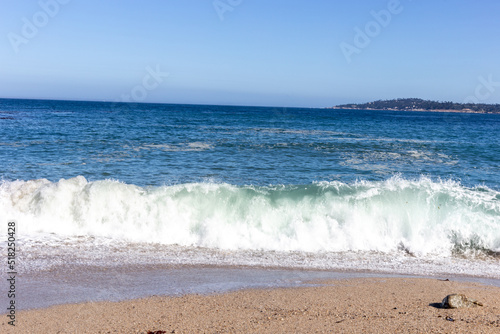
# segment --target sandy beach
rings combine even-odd
[[[500,329],[500,288],[474,283],[418,278],[356,278],[328,281],[314,287],[267,289],[253,289],[213,295],[188,295],[177,297],[152,297],[119,302],[104,302],[61,305],[38,310],[20,311],[17,315],[17,323],[15,329],[7,323],[8,318],[4,316],[1,323],[0,332],[5,333],[392,333],[498,333]],[[441,309],[439,304],[445,296],[452,293],[462,293],[483,303],[482,307],[458,309]]]

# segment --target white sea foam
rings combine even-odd
[[[227,184],[201,183],[145,188],[109,180],[90,182],[80,176],[75,178],[53,182],[42,180],[3,182],[0,186],[0,221],[17,220],[22,235],[32,238],[39,234],[53,233],[59,236],[95,236],[130,242],[150,242],[168,245],[192,246],[226,250],[324,252],[369,251],[388,253],[400,250],[419,256],[451,256],[457,252],[465,253],[478,250],[500,252],[500,193],[485,187],[466,188],[453,181],[434,182],[428,179],[410,180],[394,177],[383,182],[358,182],[351,184],[336,182],[323,182],[301,186],[275,186],[271,187],[235,186]]]
[[[175,152],[199,151],[209,150],[213,148],[214,146],[208,143],[200,142],[192,142],[190,143],[186,143],[174,145],[164,144],[146,144],[136,147],[131,148],[135,151],[144,150],[159,150]],[[125,145],[124,148],[130,148],[128,145]]]

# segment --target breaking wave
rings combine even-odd
[[[51,182],[45,179],[25,181],[3,181],[0,185],[0,220],[17,220],[20,235],[35,236],[40,233],[52,233],[63,236],[96,236],[133,242],[150,242],[170,245],[195,246],[219,249],[322,252],[371,251],[387,253],[400,250],[418,256],[429,254],[448,256],[478,251],[493,254],[500,252],[500,192],[484,187],[467,188],[454,181],[434,181],[423,177],[417,180],[409,180],[398,177],[376,182],[360,181],[350,184],[338,182],[319,182],[307,185],[243,186],[215,183],[196,183],[154,187],[141,187],[110,180],[89,182],[82,175],[74,178]]]

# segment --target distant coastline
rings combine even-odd
[[[483,113],[500,114],[500,104],[474,104],[470,103],[466,104],[450,102],[442,102],[426,100],[415,98],[405,98],[403,99],[381,100],[360,104],[345,104],[332,107],[330,109],[376,110],[385,111],[383,110],[400,111],[419,111],[442,112],[476,113]]]

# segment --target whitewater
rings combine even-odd
[[[21,221],[24,235],[33,237],[37,233],[52,233],[68,236],[90,236],[114,238],[124,241],[142,242],[236,250],[260,250],[316,252],[329,251],[369,251],[390,252],[402,249],[414,255],[436,254],[444,256],[471,251],[500,252],[500,193],[487,188],[468,189],[455,182],[433,182],[427,178],[411,181],[395,177],[383,182],[358,182],[351,184],[336,182],[322,182],[308,185],[260,187],[210,183],[201,183],[145,188],[109,180],[90,182],[82,176],[56,182],[44,180],[3,182],[0,187],[0,207],[4,221],[9,217]]]

